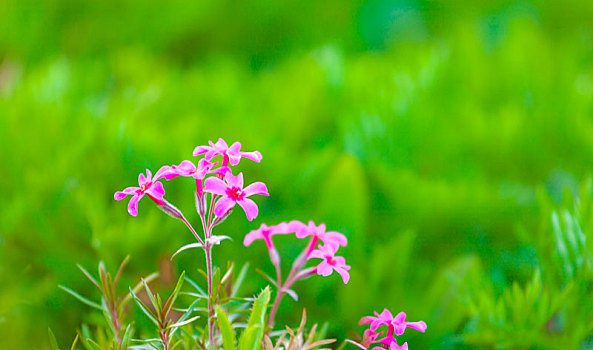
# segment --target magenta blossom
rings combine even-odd
[[[193,155],[197,156],[201,154],[205,154],[205,159],[209,160],[218,155],[224,156],[222,165],[225,166],[229,163],[234,166],[238,164],[241,158],[246,158],[259,163],[263,157],[259,151],[249,152],[241,152],[241,143],[237,141],[229,147],[225,141],[220,137],[216,143],[209,141],[209,146],[199,146],[194,149]]]
[[[339,273],[342,278],[344,283],[347,284],[350,278],[349,274],[346,270],[350,270],[350,266],[345,264],[345,258],[341,256],[335,256],[337,248],[328,245],[319,246],[318,250],[313,250],[308,257],[310,259],[315,258],[319,258],[324,260],[316,267],[316,273],[323,276],[327,276],[331,275],[334,270]]]
[[[266,185],[261,182],[256,182],[244,188],[243,187],[243,174],[239,173],[236,177],[228,172],[225,178],[226,182],[216,177],[210,177],[204,181],[204,191],[221,196],[215,203],[214,212],[217,217],[222,217],[238,203],[243,208],[249,221],[252,221],[258,214],[258,207],[251,199],[246,198],[255,194],[268,196],[269,194]]]
[[[164,173],[164,177],[166,180],[170,180],[178,176],[191,177],[197,180],[202,180],[210,171],[217,163],[212,163],[202,158],[198,163],[197,168],[192,161],[186,160],[182,161],[179,165],[173,165],[169,167]]]
[[[279,224],[272,226],[267,226],[266,224],[262,224],[259,229],[253,230],[245,236],[244,241],[244,246],[249,246],[254,241],[258,239],[263,239],[269,249],[274,246],[271,238],[274,235],[281,234],[285,234],[292,233],[290,227],[287,223],[283,222]]]
[[[276,267],[280,262],[280,258],[278,253],[271,238],[274,235],[281,234],[285,234],[292,233],[288,224],[284,222],[280,223],[280,224],[272,226],[267,226],[266,224],[262,224],[259,229],[252,231],[245,236],[244,241],[244,246],[249,246],[255,240],[259,239],[263,239],[269,251],[270,258],[272,262]]]
[[[407,327],[417,330],[424,333],[428,327],[424,321],[412,322],[406,322],[406,312],[400,312],[394,318],[390,311],[385,308],[381,314],[375,312],[375,316],[368,316],[364,317],[360,320],[360,324],[370,324],[370,329],[373,331],[384,325],[388,327],[387,335],[395,333],[395,335],[402,335]]]
[[[216,163],[212,163],[205,159],[201,159],[196,167],[193,162],[186,160],[183,161],[178,165],[167,166],[163,175],[166,180],[170,180],[178,176],[193,177],[196,183],[196,191],[201,198],[203,194],[203,188],[202,181],[207,174],[217,174],[223,176],[231,170],[227,167],[220,167],[216,169],[211,169],[218,164]]]
[[[146,193],[153,201],[159,205],[163,205],[163,199],[165,192],[162,184],[156,180],[163,178],[167,167],[162,167],[153,177],[150,170],[146,169],[146,176],[142,173],[140,173],[138,179],[139,187],[128,187],[122,191],[115,192],[114,196],[115,200],[119,201],[130,195],[132,196],[128,205],[128,211],[130,215],[137,216],[138,212],[138,202]]]
[[[299,221],[294,220],[289,223],[292,232],[296,233],[296,238],[304,238],[312,235],[312,245],[311,250],[315,247],[317,240],[321,240],[324,244],[333,248],[336,250],[341,246],[346,246],[348,241],[344,235],[335,231],[326,231],[326,225],[323,223],[318,226],[317,227],[313,221],[309,221],[307,225]]]

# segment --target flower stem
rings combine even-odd
[[[181,218],[181,219],[189,229],[198,241],[203,246],[205,245],[203,240],[201,238],[197,233],[193,227],[187,220],[183,215]]]
[[[213,284],[212,251],[212,246],[208,243],[205,248],[206,261],[207,267],[208,291],[208,323],[209,345],[209,349],[214,349],[214,314],[213,291]]]
[[[275,317],[280,303],[284,294],[283,287],[282,287],[278,289],[278,292],[275,298],[274,302],[268,321],[268,326],[270,330],[273,328],[274,324]]]

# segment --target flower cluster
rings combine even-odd
[[[422,332],[426,332],[427,326],[424,321],[410,322],[406,322],[406,312],[400,312],[394,317],[389,310],[384,309],[382,313],[375,312],[375,316],[366,316],[362,318],[358,324],[363,325],[370,324],[369,328],[364,332],[363,339],[361,343],[350,341],[353,344],[364,350],[381,350],[386,348],[392,350],[408,350],[408,345],[406,342],[399,346],[395,337],[403,334],[408,327]]]
[[[291,288],[295,282],[317,274],[323,276],[329,276],[335,271],[341,276],[344,283],[348,283],[350,276],[348,272],[351,267],[346,264],[344,257],[336,255],[338,248],[347,245],[347,239],[343,234],[333,231],[326,231],[326,227],[323,223],[317,226],[312,220],[305,224],[299,221],[294,220],[289,222],[283,222],[273,226],[261,225],[259,229],[252,231],[245,236],[244,245],[248,246],[256,240],[260,239],[264,241],[269,252],[270,259],[276,270],[276,280],[267,278],[279,289],[268,321],[269,327],[273,327],[276,311],[284,295],[288,294],[296,300],[298,296]],[[281,272],[280,256],[271,238],[275,235],[285,235],[293,234],[300,239],[310,238],[303,251],[293,263],[289,273],[284,280]],[[306,262],[311,259],[322,259],[317,266],[305,268]],[[323,243],[318,245],[319,241]]]
[[[241,158],[246,158],[259,163],[262,158],[261,153],[257,151],[251,152],[241,152],[241,144],[237,141],[229,147],[223,139],[219,139],[215,144],[211,140],[208,146],[199,146],[194,149],[193,155],[198,156],[204,154],[204,158],[199,161],[197,167],[191,160],[184,160],[178,165],[166,165],[160,168],[154,176],[147,168],[147,175],[139,174],[139,187],[129,187],[121,191],[116,192],[114,196],[116,200],[123,200],[127,195],[132,195],[128,207],[128,212],[133,216],[137,216],[139,200],[146,194],[167,213],[176,213],[172,216],[180,215],[179,211],[164,200],[165,192],[162,183],[158,181],[162,179],[170,180],[176,177],[191,177],[195,179],[197,196],[200,201],[204,202],[204,192],[212,193],[214,204],[214,216],[221,218],[225,217],[236,204],[242,207],[249,222],[258,216],[258,207],[249,197],[255,194],[269,196],[265,183],[257,182],[244,187],[242,172],[234,176],[229,165],[234,166],[239,164]],[[211,160],[218,156],[222,157],[220,164]],[[202,203],[202,209],[206,206]],[[207,178],[207,175],[214,175]]]
[[[272,236],[280,234],[295,234],[297,238],[301,239],[310,237],[310,240],[302,255],[295,262],[293,266],[300,270],[307,260],[317,258],[322,260],[315,268],[307,270],[307,275],[316,274],[324,276],[330,276],[334,270],[342,277],[344,283],[347,284],[350,277],[348,271],[351,267],[345,263],[344,257],[336,255],[338,248],[347,245],[347,239],[343,234],[333,231],[326,232],[326,227],[323,223],[318,226],[312,221],[307,224],[294,220],[287,223],[283,222],[277,225],[269,226],[262,224],[259,229],[252,231],[245,236],[244,245],[249,246],[254,240],[263,239],[269,252],[272,263],[278,268],[280,267],[280,258],[272,240]],[[308,277],[297,272],[293,274],[300,277]],[[323,245],[316,245],[319,241],[323,242]]]

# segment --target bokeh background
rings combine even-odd
[[[182,269],[199,281],[204,258],[197,251],[184,253],[168,265],[169,255],[193,239],[181,223],[171,220],[145,199],[137,219],[127,215],[126,204],[113,201],[113,192],[135,184],[138,172],[190,159],[194,146],[222,137],[231,142],[239,139],[247,150],[260,150],[264,157],[260,165],[245,161],[240,165],[247,182],[266,181],[272,196],[258,199],[261,215],[250,224],[239,210],[218,229],[233,238],[214,251],[217,265],[250,263],[252,268],[243,293],[254,294],[267,283],[254,269],[272,272],[263,243],[244,249],[241,237],[264,222],[271,224],[288,219],[315,220],[347,235],[351,243],[342,251],[352,266],[350,283],[345,287],[337,276],[313,278],[296,286],[301,302],[285,299],[278,323],[297,325],[302,307],[307,307],[310,322],[329,323],[328,335],[342,339],[362,333],[358,318],[384,308],[406,311],[410,320],[426,320],[427,334],[405,334],[411,349],[593,349],[593,297],[590,175],[593,157],[593,2],[587,0],[517,1],[416,0],[142,1],[0,0],[0,347],[4,349],[48,349],[47,328],[51,327],[62,346],[71,342],[81,322],[99,322],[100,317],[57,287],[61,283],[95,299],[96,292],[76,267],[77,262],[94,272],[102,259],[112,271],[128,253],[133,257],[124,277],[124,289],[152,271],[162,271],[164,290]],[[166,183],[167,197],[195,220],[191,180]],[[277,240],[286,262],[297,254],[302,243],[284,236]]]

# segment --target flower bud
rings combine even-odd
[[[228,210],[222,217],[216,217],[213,222],[213,226],[216,226],[220,224],[225,221],[228,216],[232,213],[232,210]]]
[[[277,250],[273,247],[273,248],[269,250],[269,253],[271,261],[274,266],[280,266],[280,257]]]
[[[206,196],[202,195],[200,195],[197,191],[193,194],[195,194],[195,201],[196,207],[198,214],[202,217],[205,215],[206,211]]]
[[[162,203],[157,207],[170,216],[177,219],[182,219],[184,215],[180,212],[181,211],[164,199],[163,198]]]

